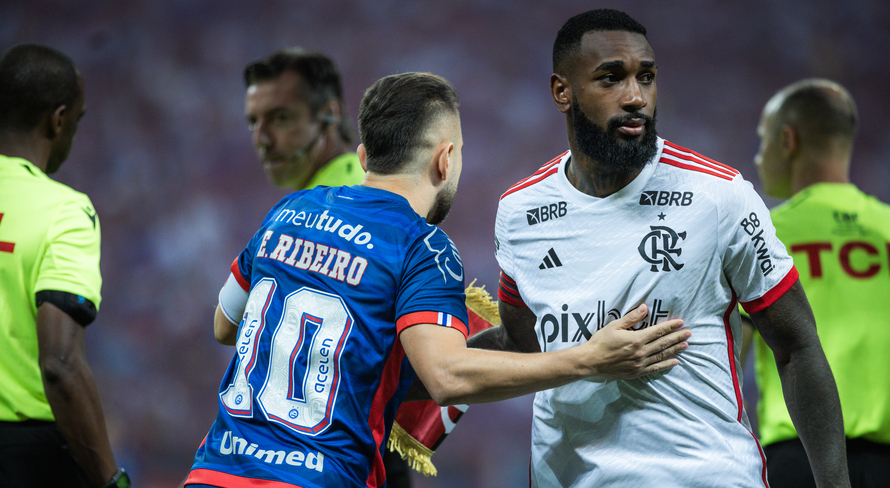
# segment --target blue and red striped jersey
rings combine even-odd
[[[415,375],[397,338],[402,329],[421,323],[435,323],[468,334],[462,261],[450,237],[413,211],[406,199],[388,191],[360,186],[318,187],[288,195],[270,211],[259,230],[232,265],[232,275],[248,293],[236,341],[236,352],[220,385],[218,416],[199,449],[187,483],[221,486],[252,486],[297,487],[352,486],[380,487],[385,485],[382,455],[397,409]]]

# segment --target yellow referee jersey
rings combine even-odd
[[[95,209],[87,196],[51,179],[30,161],[0,155],[0,352],[0,421],[55,420],[44,393],[38,361],[35,293],[44,290],[58,290],[81,296],[91,301],[98,308],[100,301],[101,276],[99,267],[100,251],[100,228]]]
[[[777,234],[792,256],[815,317],[820,340],[838,387],[847,438],[861,437],[876,442],[890,443],[890,320],[883,307],[890,298],[890,206],[863,193],[851,184],[819,183],[806,188],[770,212]],[[755,338],[756,377],[761,395],[757,411],[763,445],[798,437],[786,408],[773,354],[758,334]]]
[[[332,160],[318,171],[303,189],[310,189],[320,185],[329,186],[337,186],[358,185],[363,181],[365,174],[361,166],[357,153],[345,153]]]

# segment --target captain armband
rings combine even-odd
[[[36,306],[39,308],[42,303],[47,302],[52,304],[70,316],[78,324],[85,327],[93,322],[96,316],[97,311],[95,306],[92,301],[82,296],[63,291],[53,290],[43,290],[36,293]]]

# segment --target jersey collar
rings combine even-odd
[[[558,185],[561,193],[572,202],[582,206],[596,203],[599,207],[608,208],[623,204],[628,200],[632,200],[635,205],[639,199],[638,195],[654,173],[663,150],[664,140],[658,136],[656,153],[653,157],[644,167],[638,176],[626,186],[615,193],[604,198],[591,196],[578,190],[570,183],[566,174],[566,166],[571,157],[571,151],[567,152],[559,162]]]

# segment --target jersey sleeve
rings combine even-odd
[[[465,337],[469,336],[467,312],[465,302],[464,272],[461,259],[456,247],[448,236],[435,226],[430,226],[430,230],[424,235],[413,243],[406,256],[402,282],[396,298],[396,324],[398,333],[411,326],[423,323],[430,323],[454,328],[460,331]]]
[[[219,294],[219,304],[223,313],[230,322],[239,324],[244,313],[249,295],[249,284],[245,287],[245,283],[242,278],[236,277],[237,269],[237,259],[232,266],[232,271]]]
[[[514,279],[515,275],[509,223],[511,214],[509,202],[503,199],[499,202],[495,226],[495,256],[501,269],[498,290],[498,299],[514,306],[521,307],[526,306],[521,296],[517,285]]]
[[[94,207],[87,196],[79,193],[59,206],[48,229],[45,252],[40,262],[34,290],[38,292],[46,290],[58,290],[82,297],[91,301],[98,310],[101,299],[100,244],[101,238],[100,223]]]
[[[767,208],[750,183],[738,176],[731,184],[730,191],[725,192],[721,215],[721,236],[728,240],[723,258],[723,269],[743,308],[749,313],[757,312],[769,306],[785,293],[797,280],[797,272],[793,265],[793,261],[782,242],[778,239]]]

